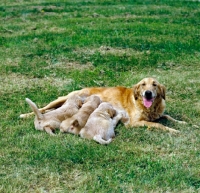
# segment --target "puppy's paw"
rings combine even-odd
[[[93,141],[94,140],[99,143],[99,144],[104,145],[108,144],[112,142],[112,138],[108,139],[107,141],[103,139],[102,139],[101,135],[96,135],[93,137]]]
[[[112,138],[111,138],[107,140],[107,144],[111,143],[112,142]]]
[[[129,117],[127,113],[125,112],[122,113],[122,118],[121,119],[122,123],[127,123],[129,121]]]

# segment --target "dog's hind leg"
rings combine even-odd
[[[108,139],[107,141],[103,139],[102,138],[100,135],[96,135],[93,137],[93,141],[94,140],[99,143],[103,145],[108,144],[112,141],[112,138]]]

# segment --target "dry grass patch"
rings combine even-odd
[[[126,56],[139,55],[143,55],[144,53],[143,51],[141,52],[135,50],[130,48],[125,49],[121,48],[114,48],[107,46],[102,46],[97,50],[102,54],[106,54],[104,55],[109,54],[119,56],[128,55]]]
[[[65,80],[58,78],[51,77],[39,78],[31,78],[13,73],[12,74],[6,75],[1,75],[0,78],[0,89],[1,87],[0,93],[2,94],[6,93],[10,93],[22,91],[28,89],[26,88],[30,89],[32,87],[38,87],[45,88],[50,86],[48,85],[55,86],[56,86],[58,90],[62,88],[63,88],[64,85],[67,85],[71,83],[72,81],[72,79],[68,79],[66,78]]]
[[[130,56],[137,55],[135,56],[142,55],[146,52],[142,51],[141,52],[130,48],[125,49],[121,48],[114,48],[110,46],[100,46],[102,47],[91,49],[86,49],[88,48],[81,49],[83,48],[79,49],[75,49],[77,50],[73,52],[77,53],[80,54],[80,53],[88,55],[92,55],[96,53],[97,52],[101,53],[103,55],[108,55],[123,56],[123,55]],[[147,51],[146,53],[148,54],[149,52]]]
[[[46,69],[61,69],[69,71],[70,70],[80,70],[78,71],[87,70],[93,70],[94,68],[94,66],[89,62],[85,64],[81,64],[77,62],[71,62],[67,61],[67,59],[61,57],[60,59],[59,57],[59,61],[53,64],[52,64],[51,60],[47,60],[47,64],[48,62],[49,66],[43,68]]]

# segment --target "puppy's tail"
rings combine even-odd
[[[102,138],[100,135],[96,135],[93,137],[93,141],[94,140],[99,143],[103,145],[108,144],[112,141],[112,138],[111,138],[108,140],[107,141],[103,139]]]
[[[39,111],[35,103],[30,100],[30,99],[27,98],[25,99],[26,101],[30,106],[32,110],[37,117],[38,119],[42,119],[43,117],[42,113]]]

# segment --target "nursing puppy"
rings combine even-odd
[[[71,117],[78,112],[78,111],[82,105],[83,101],[84,100],[80,97],[76,95],[71,97],[61,106],[61,107],[55,110],[53,110],[44,114],[41,113],[38,109],[35,103],[30,100],[31,99],[26,98],[26,102],[29,104],[35,115],[34,125],[36,130],[43,130],[50,134],[51,135],[56,135],[52,132],[56,130],[55,129],[60,127],[61,122],[67,118]]]
[[[60,127],[60,131],[62,132],[66,132],[74,134],[79,134],[80,130],[84,127],[88,119],[88,118],[93,111],[98,107],[101,102],[100,98],[99,97],[95,95],[92,95],[87,98],[82,106],[82,107],[78,112],[78,113],[73,116],[72,117],[65,120],[61,123]]]
[[[161,118],[165,118],[178,123],[185,124],[185,122],[177,120],[168,115],[164,114],[165,108],[166,90],[165,86],[161,84],[154,78],[145,78],[136,84],[131,88],[124,87],[120,86],[116,87],[98,87],[84,88],[80,90],[71,92],[66,96],[60,97],[50,103],[46,106],[40,109],[40,111],[45,111],[49,109],[53,108],[65,102],[70,96],[75,94],[80,95],[95,95],[99,96],[102,101],[111,103],[115,109],[119,110],[123,110],[128,114],[129,118],[129,122],[124,125],[127,127],[136,127],[145,126],[160,129],[164,131],[168,131],[172,133],[177,133],[180,131],[168,127],[156,122],[155,121]],[[23,114],[19,117],[26,117],[32,114],[30,113],[26,114]]]
[[[126,114],[118,113],[117,115],[117,111],[113,108],[111,104],[106,102],[102,102],[97,109],[95,109],[93,113],[90,116],[84,128],[82,128],[80,132],[80,136],[83,138],[92,139],[101,144],[109,144],[115,136],[114,128],[115,128],[118,122]]]

